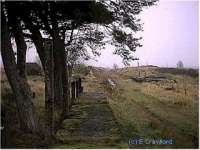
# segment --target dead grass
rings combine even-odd
[[[40,147],[41,148],[45,146],[43,141],[39,138],[31,134],[26,134],[21,132],[19,126],[19,122],[17,114],[17,110],[15,104],[14,96],[11,89],[4,72],[2,72],[1,75],[1,108],[3,109],[2,113],[5,113],[5,117],[4,115],[3,118],[5,121],[5,128],[6,128],[5,132],[6,136],[1,138],[5,140],[4,142],[6,143],[2,143],[2,147],[11,148],[36,148]],[[44,94],[45,94],[44,90],[44,86],[43,77],[41,76],[28,76],[28,81],[30,85],[32,90],[35,94],[35,98],[33,100],[34,105],[36,109],[36,116],[37,114],[39,123],[41,128],[44,121]]]

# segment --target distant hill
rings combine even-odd
[[[158,68],[155,70],[161,73],[169,73],[177,75],[187,75],[193,77],[198,77],[199,75],[199,70],[198,69],[194,69],[188,68],[190,69],[186,68],[181,69],[173,68]]]

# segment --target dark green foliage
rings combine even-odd
[[[150,6],[155,4],[157,0],[153,0],[147,1],[148,0],[139,1],[141,0],[127,1],[120,1],[116,0],[118,1],[103,1],[102,3],[106,5],[111,11],[114,17],[114,21],[106,27],[109,33],[110,32],[111,33],[113,37],[111,43],[113,45],[116,47],[114,54],[116,54],[122,57],[125,65],[128,65],[130,61],[134,60],[138,60],[132,54],[132,52],[135,52],[137,47],[141,47],[142,46],[139,42],[140,38],[134,38],[132,33],[142,30],[142,26],[139,19],[135,16],[141,12],[144,6],[145,7]],[[126,33],[126,29],[131,31],[131,33]]]
[[[99,48],[103,48],[105,44],[103,41],[104,37],[109,37],[112,39],[111,44],[115,46],[117,50],[113,53],[119,55],[123,58],[125,64],[128,64],[129,61],[138,59],[131,55],[136,49],[138,47],[142,46],[139,42],[140,38],[134,38],[132,33],[127,33],[124,31],[126,28],[131,30],[135,32],[142,30],[142,27],[140,21],[135,15],[139,14],[142,11],[143,7],[147,7],[155,4],[157,0],[142,0],[144,1],[136,0],[132,1],[102,1],[98,2],[92,1],[60,1],[52,2],[54,1],[37,2],[39,1],[31,2],[4,2],[1,4],[5,5],[7,10],[14,12],[18,19],[23,20],[26,15],[37,28],[44,31],[44,33],[50,37],[52,36],[53,22],[58,24],[56,29],[59,33],[61,39],[69,39],[66,43],[66,47],[69,59],[70,60],[76,61],[80,59],[84,59],[88,60],[92,57],[87,53],[88,49],[85,47],[90,47],[94,56],[99,56],[100,54]],[[73,33],[74,30],[78,30],[80,34]]]

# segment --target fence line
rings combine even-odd
[[[71,89],[69,90],[71,90],[70,94],[71,92],[70,97],[72,104],[74,104],[76,100],[80,95],[83,91],[82,82],[81,78],[76,78],[72,80],[71,85]]]

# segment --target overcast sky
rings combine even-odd
[[[148,64],[161,66],[166,67],[176,67],[176,63],[180,60],[182,60],[185,67],[194,67],[198,66],[198,1],[187,0],[160,0],[157,6],[154,6],[144,10],[139,16],[144,24],[143,28],[144,30],[140,35],[144,38],[140,41],[143,47],[137,49],[135,56],[139,57],[139,62],[144,65]],[[112,47],[108,46],[103,52],[101,57],[98,60],[98,62],[90,61],[89,64],[94,64],[98,66],[112,67],[114,63],[119,64],[117,65],[122,66],[121,59],[117,56],[112,54]],[[132,65],[136,66],[138,62],[133,62]]]
[[[198,67],[198,1],[187,0],[160,0],[157,6],[154,6],[144,10],[139,16],[144,24],[143,29],[145,30],[139,34],[144,38],[140,41],[143,47],[137,49],[135,56],[140,58],[139,59],[140,64],[145,65],[155,65],[165,67],[176,67],[176,63],[180,60],[184,61],[183,62],[185,67]],[[97,57],[98,62],[92,61],[87,62],[87,64],[98,66],[107,67],[112,67],[115,62],[118,66],[123,67],[122,62],[120,57],[112,54],[112,46],[107,45],[106,49],[102,50],[102,54],[98,59]],[[27,60],[32,62],[35,61],[35,57],[36,53],[34,49],[30,49],[27,54]],[[136,66],[138,62],[133,62],[131,66]]]

